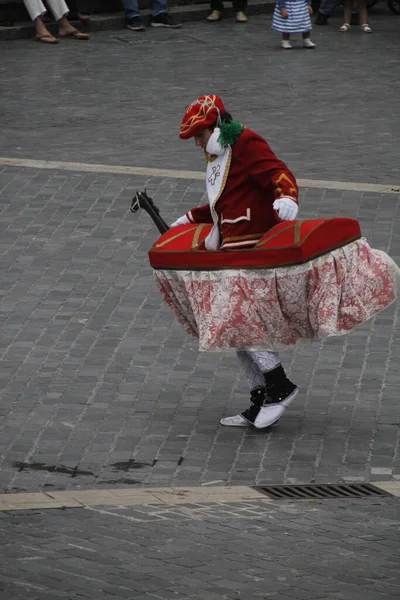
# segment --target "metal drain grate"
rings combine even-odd
[[[254,486],[254,489],[266,495],[270,498],[277,500],[293,499],[291,500],[310,499],[361,498],[370,497],[384,497],[391,496],[391,494],[368,483],[360,484],[312,484],[284,485]]]

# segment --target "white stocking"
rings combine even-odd
[[[263,387],[265,384],[263,373],[270,371],[281,364],[278,355],[274,353],[266,351],[237,351],[237,355],[238,359],[241,364],[250,388],[251,389],[258,387]]]
[[[263,373],[271,371],[281,364],[280,360],[279,355],[273,352],[265,351],[249,351],[248,353],[251,357],[254,362]]]

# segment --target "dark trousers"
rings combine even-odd
[[[235,12],[243,12],[246,10],[247,6],[247,0],[232,0],[232,5]],[[222,12],[223,10],[223,1],[221,0],[211,0],[211,8],[212,10],[216,10]]]

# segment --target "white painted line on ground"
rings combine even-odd
[[[82,172],[91,172],[130,175],[137,175],[149,177],[173,178],[177,179],[205,180],[205,172],[168,169],[162,169],[141,167],[69,162],[59,161],[49,161],[19,158],[14,158],[0,157],[0,166],[9,166],[42,169],[53,169]],[[305,188],[334,189],[338,190],[380,193],[400,193],[400,184],[376,184],[357,182],[349,182],[325,180],[297,179],[299,186]]]
[[[9,166],[13,166],[42,169],[53,169],[84,172],[92,172],[116,174],[131,175],[143,175],[149,177],[155,177],[205,180],[205,173],[195,171],[191,171],[149,168],[86,163],[78,163],[58,161],[48,161],[28,159],[17,159],[0,157],[0,165]]]
[[[357,182],[346,182],[340,181],[320,180],[298,179],[297,180],[299,187],[308,188],[306,187],[317,188],[321,188],[348,191],[372,192],[379,193],[400,193],[400,185],[392,184],[372,184]]]

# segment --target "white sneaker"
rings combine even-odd
[[[230,417],[223,418],[220,420],[220,424],[225,426],[236,427],[249,427],[253,425],[253,424],[248,421],[240,414]],[[278,425],[279,420],[275,420],[270,426],[273,426]]]
[[[303,47],[306,48],[315,48],[316,45],[309,39],[311,38],[305,38],[307,39],[303,39]]]
[[[249,427],[253,424],[248,421],[240,414],[230,417],[223,418],[220,420],[220,424],[225,426],[238,427]]]
[[[297,387],[287,378],[281,366],[269,374],[269,388],[260,386],[251,390],[251,403],[250,407],[241,413],[235,416],[222,418],[220,421],[221,425],[236,427],[248,427],[252,425],[259,429],[263,429],[276,423],[293,400],[299,391]],[[267,396],[267,389],[270,390]]]
[[[280,418],[298,393],[298,388],[296,388],[293,393],[280,403],[266,405],[261,408],[255,420],[254,425],[257,429],[262,429],[270,426],[280,419]]]
[[[288,40],[282,40],[281,44],[283,49],[292,49],[293,47],[290,43],[290,41]]]

